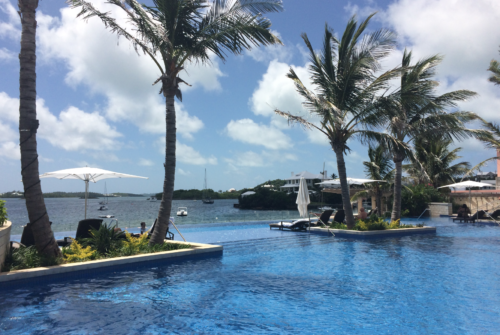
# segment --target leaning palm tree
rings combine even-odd
[[[182,99],[182,94],[179,87],[181,83],[188,84],[178,76],[188,62],[210,63],[210,52],[224,61],[228,53],[237,54],[254,46],[282,43],[270,30],[271,22],[262,15],[269,12],[278,12],[282,10],[282,0],[153,0],[154,7],[141,5],[134,0],[106,0],[107,3],[118,6],[126,12],[129,21],[135,28],[137,34],[132,34],[122,27],[107,13],[100,12],[90,3],[83,0],[67,0],[75,8],[81,8],[79,15],[86,19],[96,16],[113,32],[128,39],[136,49],[141,50],[151,58],[158,68],[161,75],[154,84],[161,82],[161,90],[166,100],[166,142],[165,175],[162,200],[159,211],[157,226],[149,243],[154,244],[162,243],[165,237],[171,210],[174,185],[176,160],[176,117],[174,103],[174,98]]]
[[[340,41],[334,35],[332,29],[326,26],[323,41],[323,47],[319,53],[314,50],[306,34],[301,35],[309,51],[311,64],[309,68],[313,85],[317,88],[317,94],[306,88],[292,68],[287,76],[294,81],[296,89],[305,101],[303,104],[310,114],[320,118],[319,123],[310,122],[302,117],[275,109],[276,113],[288,119],[289,123],[298,123],[309,129],[315,129],[326,135],[336,156],[347,227],[352,228],[355,222],[350,201],[344,156],[350,149],[347,144],[350,139],[357,138],[364,141],[377,139],[382,142],[393,140],[384,133],[378,133],[371,128],[383,126],[384,119],[377,107],[377,94],[387,88],[388,81],[400,75],[399,69],[394,69],[377,76],[376,72],[380,70],[380,61],[395,47],[395,34],[388,30],[382,29],[362,36],[373,14],[359,25],[354,16],[350,19]],[[397,143],[392,143],[392,147],[397,147]]]
[[[418,138],[454,140],[461,140],[471,136],[489,136],[487,131],[466,129],[465,123],[479,118],[475,113],[459,111],[446,112],[446,108],[457,108],[457,101],[464,101],[475,96],[474,92],[466,90],[453,91],[439,96],[435,95],[435,88],[439,83],[431,78],[435,75],[436,66],[441,62],[442,58],[437,55],[421,60],[411,66],[412,54],[405,49],[402,60],[403,71],[398,89],[393,92],[385,98],[385,108],[388,125],[388,132],[396,140],[409,146]],[[402,162],[411,157],[411,153],[402,151],[401,146],[390,148],[395,166],[393,211],[390,218],[395,221],[401,217]]]
[[[497,85],[500,85],[500,62],[497,62],[499,61],[493,59],[492,61],[491,59],[490,65],[488,69],[492,74],[489,78],[488,80],[491,82],[492,82]]]
[[[19,108],[20,116],[19,122],[21,163],[21,173],[29,220],[28,228],[32,229],[36,248],[41,253],[53,257],[60,257],[61,253],[52,232],[40,184],[36,136],[38,125],[36,105],[36,24],[35,14],[38,4],[38,0],[19,0],[18,5],[22,24],[21,47],[19,58],[20,62],[20,104]]]
[[[430,183],[434,188],[451,183],[455,183],[456,179],[460,178],[470,170],[470,164],[466,162],[453,163],[462,157],[458,154],[462,148],[458,147],[454,149],[450,150],[450,146],[453,142],[451,140],[441,139],[431,140],[420,138],[414,142],[415,155],[410,159],[412,163],[408,165],[404,166],[404,170],[409,174],[416,184],[425,184]]]
[[[365,173],[368,178],[374,180],[379,180],[384,182],[374,182],[366,185],[366,190],[355,193],[351,198],[351,201],[355,200],[359,197],[375,196],[376,200],[377,215],[382,216],[382,195],[384,191],[389,191],[391,187],[394,177],[394,172],[392,160],[386,149],[382,144],[375,147],[369,146],[368,153],[369,161],[364,161],[363,164],[365,167]]]

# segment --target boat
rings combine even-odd
[[[103,205],[101,206],[100,206],[98,210],[100,211],[107,210],[109,209],[104,205]]]
[[[186,216],[188,215],[187,208],[188,207],[179,207],[177,211],[177,216]]]
[[[328,206],[324,206],[322,207],[317,208],[321,210],[323,211],[328,210],[333,210],[333,208]]]
[[[112,215],[100,215],[97,217],[102,218],[113,218],[116,216]]]
[[[206,168],[205,170],[205,174],[204,187],[202,196],[202,200],[203,204],[213,204],[214,202],[208,195],[208,190],[206,174]]]
[[[101,205],[107,205],[108,203],[108,195],[107,191],[106,182],[105,183],[104,191],[105,201],[102,201],[98,203]]]
[[[154,197],[151,197],[150,200],[151,201],[155,201],[158,200]]]
[[[152,199],[150,198],[145,199],[148,201],[149,201]]]

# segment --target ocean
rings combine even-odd
[[[245,210],[234,208],[234,204],[238,202],[237,198],[227,200],[216,200],[211,205],[203,204],[201,200],[173,200],[171,216],[175,218],[176,225],[206,223],[235,222],[274,220],[289,220],[300,216],[297,210],[276,211],[272,210]],[[104,199],[88,199],[87,218],[96,218],[100,215],[113,215],[118,222],[118,226],[123,229],[140,227],[140,222],[146,222],[147,227],[151,226],[158,214],[160,201],[148,201],[146,197],[119,197],[109,198],[107,206],[109,210],[99,211],[99,202]],[[53,232],[68,232],[75,231],[80,220],[84,219],[85,200],[76,198],[47,198],[45,201]],[[6,201],[8,219],[13,225],[11,235],[22,234],[23,227],[28,223],[28,216],[24,199],[1,199]],[[177,207],[187,207],[188,217],[176,217]],[[105,221],[110,222],[110,218]]]

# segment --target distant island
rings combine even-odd
[[[44,198],[85,198],[85,192],[49,192],[47,193],[43,193]],[[13,192],[0,193],[0,198],[24,198],[23,192],[19,191],[11,191]],[[107,196],[111,198],[114,197],[145,197],[141,194],[125,193],[114,193]],[[104,198],[106,195],[101,193],[89,192],[88,197],[90,199]]]

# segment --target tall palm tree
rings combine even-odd
[[[488,80],[491,82],[492,82],[497,85],[500,85],[500,62],[497,62],[499,61],[493,59],[492,61],[491,59],[490,65],[488,69],[492,74],[489,78]]]
[[[81,12],[77,15],[87,19],[96,15],[113,32],[128,39],[136,49],[140,49],[154,61],[161,74],[154,84],[161,82],[161,90],[166,100],[166,136],[165,175],[162,200],[159,211],[157,226],[150,241],[151,244],[163,243],[171,211],[175,175],[176,157],[176,114],[174,104],[174,98],[182,99],[182,93],[179,87],[181,83],[188,84],[178,76],[188,62],[210,63],[209,54],[211,52],[224,61],[228,53],[237,54],[254,46],[282,43],[270,30],[271,22],[262,15],[269,12],[278,12],[282,10],[282,0],[153,0],[154,6],[141,5],[134,0],[110,0],[106,2],[115,5],[124,10],[136,31],[135,35],[131,34],[106,13],[101,12],[94,8],[92,4],[83,0],[67,0],[74,8],[81,7]]]
[[[388,124],[388,133],[401,143],[405,143],[408,148],[416,138],[425,137],[429,139],[461,140],[471,136],[489,136],[487,131],[466,129],[465,123],[479,118],[476,114],[471,112],[455,111],[448,113],[444,110],[448,108],[457,108],[457,101],[464,101],[475,96],[475,92],[464,90],[453,91],[439,96],[435,95],[435,88],[439,83],[431,78],[435,75],[436,66],[441,62],[442,58],[437,55],[420,60],[411,66],[412,54],[405,49],[402,60],[403,69],[400,82],[400,86],[385,99],[386,104],[385,108]],[[410,152],[401,151],[402,145],[393,148],[389,147],[395,164],[394,195],[393,210],[390,218],[397,221],[401,216],[402,162],[412,156]]]
[[[348,139],[357,138],[363,141],[376,139],[382,142],[393,139],[383,133],[377,133],[372,127],[382,126],[384,120],[377,106],[377,94],[388,86],[388,81],[398,76],[400,72],[398,68],[377,76],[376,72],[380,70],[379,61],[389,54],[395,45],[395,34],[388,30],[382,29],[363,35],[373,14],[358,25],[354,15],[349,21],[340,41],[334,36],[333,30],[326,25],[323,41],[323,47],[319,53],[314,50],[306,34],[301,35],[309,51],[312,64],[309,68],[313,85],[317,88],[318,93],[313,92],[306,88],[293,69],[289,70],[288,77],[294,81],[297,91],[305,100],[304,105],[311,114],[320,117],[319,125],[308,121],[303,117],[284,112],[277,109],[276,113],[288,119],[290,123],[298,123],[309,129],[313,128],[323,133],[328,138],[332,148],[336,155],[338,172],[341,185],[342,197],[348,227],[352,228],[355,222],[350,201],[344,154],[351,149],[347,145]],[[391,144],[396,147],[397,143]]]
[[[19,0],[18,3],[22,26],[20,58],[20,105],[19,109],[20,115],[19,128],[20,134],[21,172],[29,220],[29,226],[33,233],[36,247],[38,251],[48,256],[60,257],[61,253],[52,232],[40,184],[36,135],[38,124],[36,106],[36,25],[35,13],[38,6],[38,0]]]
[[[374,195],[376,200],[377,215],[382,216],[382,195],[383,191],[390,190],[394,177],[394,172],[392,160],[386,149],[382,144],[375,147],[369,146],[368,153],[369,161],[364,161],[363,164],[365,167],[365,173],[368,178],[374,180],[381,180],[386,182],[374,182],[366,185],[367,191],[362,191],[355,194],[351,197],[351,201],[355,200],[360,196],[364,197]]]
[[[451,183],[455,183],[456,179],[460,178],[470,170],[470,164],[466,162],[453,163],[462,157],[458,155],[462,148],[458,147],[452,150],[449,148],[453,141],[444,139],[430,140],[420,138],[414,142],[415,156],[411,158],[412,163],[403,168],[417,184],[423,184],[430,183],[434,188]]]

